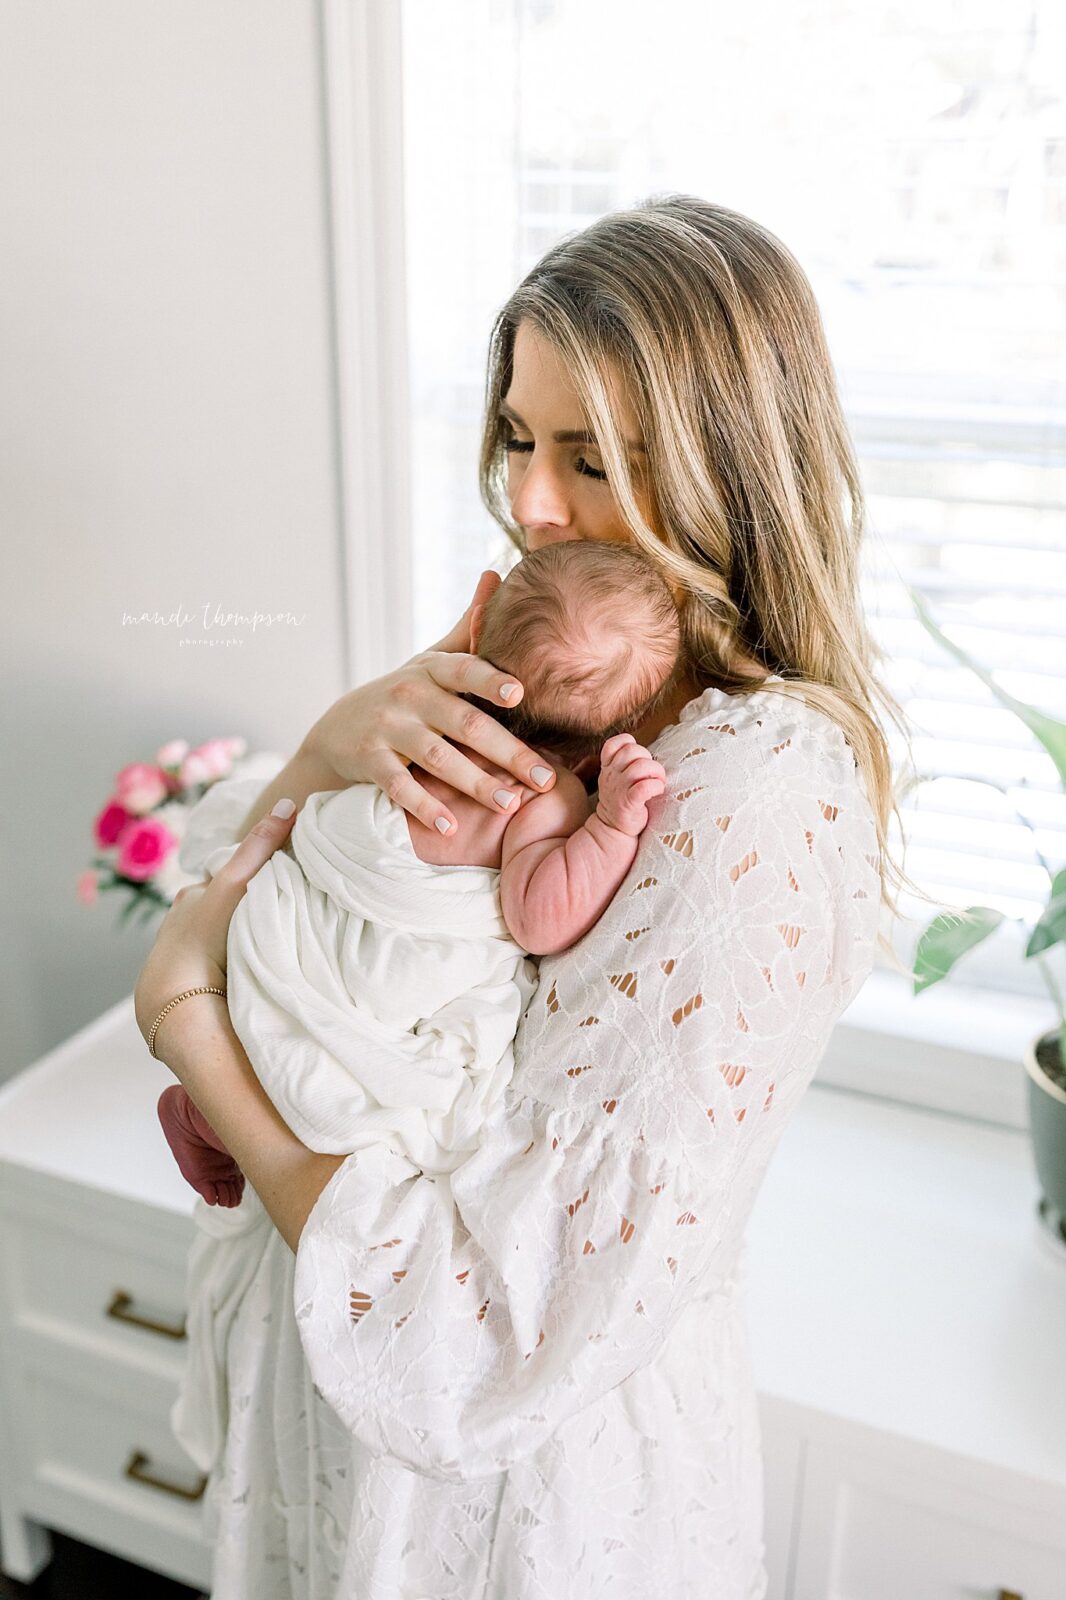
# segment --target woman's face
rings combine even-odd
[[[579,398],[553,348],[528,321],[521,321],[516,330],[511,380],[502,409],[509,423],[507,483],[512,517],[525,531],[527,548],[531,552],[556,541],[579,539],[632,542],[606,477],[602,458],[583,421]],[[642,513],[648,518],[645,456],[632,411],[616,385],[615,414],[630,449],[634,485]]]
[[[521,321],[516,329],[511,382],[501,407],[510,422],[511,436],[508,442],[508,490],[512,519],[525,530],[528,551],[562,540],[589,539],[630,543],[631,535],[603,473],[602,457],[584,429],[580,400],[553,348],[528,321]],[[611,399],[623,437],[628,442],[635,497],[645,521],[661,539],[662,533],[651,507],[647,459],[632,410],[620,384],[613,384]],[[763,679],[765,668],[738,649],[730,670]],[[678,605],[683,600],[684,586],[668,578]],[[682,684],[679,705],[687,692]]]

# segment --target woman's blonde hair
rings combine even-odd
[[[685,653],[696,680],[738,694],[761,691],[800,696],[838,723],[854,753],[877,825],[882,903],[897,915],[899,888],[917,890],[887,848],[890,818],[898,812],[889,748],[877,707],[888,713],[911,749],[904,712],[874,671],[883,654],[868,631],[859,594],[859,553],[867,515],[862,486],[816,299],[801,265],[774,234],[744,215],[698,198],[671,193],[607,215],[551,248],[520,284],[497,315],[490,342],[479,481],[485,506],[524,556],[525,536],[510,516],[504,445],[510,431],[498,408],[510,385],[516,329],[525,319],[554,347],[580,396],[619,509],[637,545],[682,589],[681,622]],[[647,450],[646,494],[654,527],[641,515],[625,443],[612,410],[612,383],[621,379]],[[737,676],[731,665],[738,645],[782,683]]]

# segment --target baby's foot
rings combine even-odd
[[[208,1204],[234,1208],[241,1202],[245,1180],[242,1172],[228,1151],[209,1142],[201,1130],[211,1131],[180,1085],[172,1085],[162,1092],[157,1107],[160,1122],[165,1136],[184,1178]]]

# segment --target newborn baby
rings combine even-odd
[[[581,938],[605,910],[633,862],[652,798],[663,793],[666,773],[630,733],[670,693],[681,667],[679,621],[670,589],[640,551],[631,546],[572,540],[527,555],[471,619],[471,649],[521,681],[525,693],[516,708],[497,707],[465,695],[552,762],[558,775],[549,793],[533,791],[465,745],[462,753],[518,795],[499,815],[415,765],[411,773],[449,806],[459,826],[447,837],[423,824],[371,783],[310,795],[286,844],[256,873],[231,922],[227,953],[229,1010],[253,1067],[280,1114],[311,1150],[344,1154],[383,1139],[426,1171],[451,1172],[476,1145],[479,1127],[500,1098],[513,1069],[512,1039],[536,987],[536,968],[526,957],[564,950]],[[183,1175],[209,1205],[236,1206],[243,1196],[244,1176],[180,1085],[160,1096],[159,1117]],[[598,792],[591,797],[572,768],[599,755]],[[208,858],[212,873],[232,854],[233,845]]]

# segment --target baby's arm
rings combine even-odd
[[[647,801],[665,791],[665,771],[630,734],[619,734],[603,743],[597,803],[590,816],[591,802],[579,780],[565,768],[558,770],[554,788],[529,800],[508,825],[503,836],[500,887],[502,913],[515,941],[532,955],[553,954],[574,944],[601,916],[633,863],[640,834],[648,823]]]

